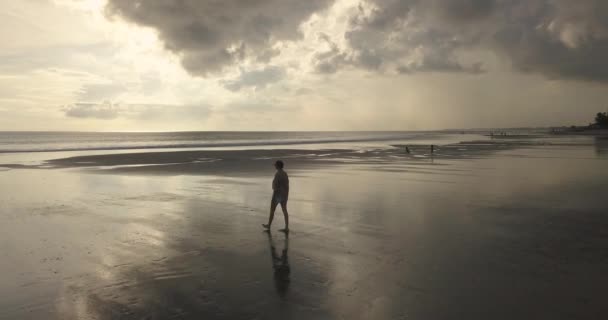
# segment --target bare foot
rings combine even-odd
[[[263,228],[268,229],[266,230],[270,229],[270,225],[266,224],[262,224]]]
[[[282,229],[278,230],[281,232],[288,233],[289,231],[289,229],[287,228]]]

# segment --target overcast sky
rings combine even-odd
[[[597,112],[608,110],[608,0],[214,0],[21,0],[0,2],[0,130],[178,131],[183,130],[415,130],[457,128],[544,126],[590,123]]]

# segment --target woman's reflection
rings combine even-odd
[[[269,241],[271,257],[274,275],[275,286],[278,294],[281,298],[285,297],[289,287],[290,279],[290,268],[288,258],[289,234],[284,232],[285,237],[284,240],[284,247],[282,251],[280,257],[277,253],[274,241],[271,232],[267,231]]]

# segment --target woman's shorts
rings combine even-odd
[[[276,203],[280,203],[287,202],[288,196],[286,195],[275,193],[273,196],[273,197],[272,201]]]

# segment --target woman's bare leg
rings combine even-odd
[[[273,200],[271,202],[270,212],[269,217],[268,224],[262,224],[263,227],[267,229],[270,229],[270,227],[274,218],[274,214],[278,203]]]
[[[285,201],[286,202],[281,202],[281,207],[284,217],[285,224],[285,228],[280,231],[289,231],[289,218],[287,208],[287,202]]]

